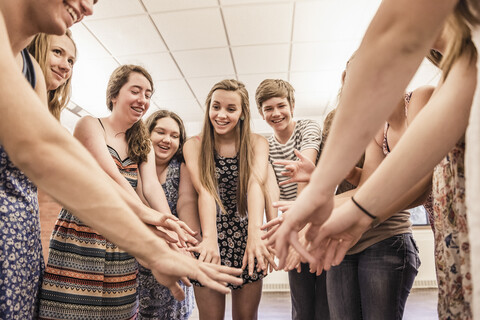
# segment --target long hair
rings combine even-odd
[[[443,73],[442,78],[445,80],[457,59],[464,55],[468,55],[472,62],[477,58],[477,52],[471,37],[471,31],[469,21],[473,15],[471,15],[469,10],[466,10],[466,3],[462,1],[457,6],[452,14],[450,14],[446,21],[443,31],[447,38],[446,48],[445,49],[439,66]]]
[[[186,132],[184,124],[181,118],[175,113],[171,111],[167,110],[159,110],[150,115],[145,122],[145,125],[150,135],[155,127],[157,123],[157,121],[163,118],[170,118],[174,120],[178,124],[179,130],[179,147],[172,159],[176,159],[181,162],[183,162],[183,155],[182,151],[184,143],[186,139]]]
[[[238,152],[239,170],[237,194],[238,212],[241,217],[247,216],[247,189],[253,163],[253,149],[251,141],[249,98],[248,93],[243,83],[233,79],[221,81],[215,84],[210,91],[206,99],[205,106],[206,112],[202,132],[201,149],[202,151],[199,162],[200,180],[203,187],[214,197],[217,204],[225,214],[225,209],[220,199],[217,191],[218,185],[215,173],[215,140],[214,129],[209,118],[209,111],[213,94],[217,90],[224,90],[238,93],[241,99],[242,119],[239,120],[235,129],[236,137],[235,141]]]
[[[145,162],[150,151],[150,143],[149,134],[143,122],[144,121],[137,121],[133,126],[126,131],[126,138],[128,146],[128,155],[131,160],[138,163]],[[120,90],[128,81],[131,73],[135,72],[144,76],[149,82],[153,93],[153,81],[151,75],[142,67],[134,65],[122,65],[113,71],[107,86],[106,99],[107,107],[111,112],[113,109],[113,104],[112,100],[118,96]]]
[[[52,35],[41,33],[35,36],[27,48],[30,53],[35,59],[38,62],[43,73],[46,78],[51,72],[47,61],[50,50],[50,41]],[[56,89],[48,91],[48,107],[51,114],[58,120],[60,120],[61,111],[67,106],[71,96],[71,81],[73,73],[72,69],[72,74],[67,81]],[[76,45],[72,37],[71,31],[67,29],[65,35],[68,36],[74,45],[76,52],[77,50]]]

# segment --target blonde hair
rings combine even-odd
[[[264,79],[257,88],[255,96],[256,101],[258,110],[262,115],[262,106],[263,102],[275,97],[286,98],[289,103],[291,108],[293,108],[295,103],[294,92],[295,91],[291,84],[286,81],[279,79]]]
[[[452,14],[449,15],[442,32],[447,35],[447,39],[446,47],[440,62],[439,66],[443,73],[442,79],[446,79],[456,60],[465,54],[473,61],[477,58],[477,51],[471,37],[471,31],[469,23],[475,17],[468,8],[466,2],[461,1],[457,6]]]
[[[150,135],[157,124],[157,121],[163,118],[170,118],[174,120],[178,124],[179,128],[179,147],[175,154],[172,158],[175,158],[180,161],[183,161],[183,155],[182,151],[184,143],[186,139],[186,132],[184,124],[181,118],[175,113],[171,111],[167,110],[159,110],[150,115],[145,122],[145,125]]]
[[[249,100],[248,93],[243,83],[233,79],[221,81],[215,84],[210,91],[206,99],[205,106],[206,111],[202,133],[201,145],[202,155],[199,162],[200,180],[203,187],[214,197],[223,214],[225,209],[220,199],[217,191],[218,185],[215,173],[215,140],[214,129],[209,117],[209,111],[212,100],[213,93],[217,90],[224,90],[238,93],[241,99],[241,103],[242,117],[237,124],[235,129],[236,135],[236,147],[238,151],[238,165],[239,169],[237,195],[238,211],[241,217],[247,216],[247,189],[253,163],[253,149],[251,139]]]
[[[133,126],[126,131],[126,138],[128,146],[128,156],[133,161],[139,163],[147,161],[147,157],[150,150],[150,143],[149,134],[142,120],[136,122]],[[106,99],[107,107],[111,112],[113,109],[113,104],[112,100],[117,97],[121,89],[128,81],[131,73],[135,72],[144,76],[149,82],[153,93],[153,81],[151,75],[142,67],[134,65],[122,65],[113,71],[107,86]]]
[[[50,42],[52,35],[41,33],[35,36],[27,48],[30,53],[39,64],[42,71],[45,77],[51,72],[48,65],[48,56],[50,49]],[[58,120],[60,120],[60,115],[63,109],[67,106],[71,96],[71,84],[72,74],[67,81],[56,89],[48,91],[48,107],[51,114]],[[76,45],[72,37],[71,31],[67,29],[65,35],[73,42],[76,52],[77,50]]]

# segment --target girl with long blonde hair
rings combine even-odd
[[[195,188],[198,194],[198,202],[202,239],[199,245],[190,249],[199,255],[199,260],[219,264],[243,268],[243,285],[230,287],[232,291],[232,306],[233,318],[246,319],[256,319],[261,295],[262,279],[268,271],[269,264],[274,265],[272,256],[261,239],[260,227],[263,220],[265,205],[265,184],[268,166],[268,144],[266,139],[250,132],[250,115],[248,93],[243,83],[235,80],[223,80],[213,86],[206,99],[206,110],[202,134],[192,138],[185,143],[184,156]],[[224,319],[225,296],[203,287],[195,287],[195,295],[201,319]]]

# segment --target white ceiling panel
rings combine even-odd
[[[139,15],[139,16],[99,20],[85,22],[86,26],[93,31],[99,40],[103,42],[106,48],[115,56],[124,56],[136,54],[143,54],[157,52],[162,52],[166,51],[165,45],[159,36],[153,24],[150,20],[147,15]]]
[[[293,7],[293,3],[273,3],[275,4],[235,6],[223,8],[224,17],[231,45],[235,46],[244,45],[271,44],[274,43],[289,43],[291,38]]]
[[[279,44],[281,45],[255,46],[251,46],[233,47],[232,50],[237,72],[240,74],[254,74],[261,73],[284,72],[288,72],[290,49],[290,44]],[[256,59],[251,59],[253,55]]]
[[[101,0],[95,5],[94,10],[94,15],[85,18],[85,21],[88,21],[101,19],[117,17],[136,15],[145,13],[145,10],[140,1],[141,0]]]
[[[72,101],[93,115],[98,116],[106,116],[109,112],[106,106],[106,92],[107,84],[111,74],[119,65],[113,58],[103,58],[101,59],[79,60],[75,66],[74,75],[72,79]]]
[[[216,0],[165,0],[142,0],[149,12],[155,13],[158,12],[172,11],[190,9],[199,8],[218,7],[218,1]]]
[[[159,29],[169,49],[173,51],[180,50],[185,50],[202,48],[223,47],[227,47],[227,42],[219,8],[212,8],[210,9],[202,9],[163,13],[151,15],[153,20]]]
[[[232,62],[230,53],[228,48],[216,48],[214,49],[210,49],[174,52],[173,55],[186,77],[208,77],[235,73]]]
[[[186,100],[196,100],[189,88],[185,80],[181,79],[179,80],[157,81],[154,83],[155,87],[155,92],[152,98],[159,106],[165,101]]]
[[[295,22],[293,40],[295,42],[323,41],[328,40],[356,40],[358,37],[359,29],[365,29],[367,26],[360,25],[364,20],[359,13],[364,12],[363,1],[346,0],[340,1],[310,1],[300,2],[296,4],[295,15]]]
[[[168,52],[158,53],[144,55],[140,55],[128,56],[119,58],[120,63],[125,64],[135,64],[140,65],[147,69],[152,76],[154,82],[157,81],[175,79],[181,79],[183,78],[177,66],[172,58]]]
[[[88,59],[95,59],[102,58],[111,57],[110,53],[106,50],[103,46],[82,23],[78,23],[71,28],[73,38],[76,44],[77,50],[77,60]]]
[[[292,45],[291,71],[293,72],[316,71],[328,69],[332,69],[337,70],[341,73],[345,67],[346,63],[358,46],[357,42],[353,41],[345,41],[341,42],[335,41],[323,41],[325,42],[301,43],[296,43]]]

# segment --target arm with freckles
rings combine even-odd
[[[202,242],[195,247],[190,248],[190,250],[200,253],[199,260],[202,261],[220,264],[220,257],[218,245],[216,218],[217,213],[215,199],[202,185],[200,179],[200,174],[199,161],[201,154],[201,140],[194,137],[185,142],[183,150],[185,161],[194,187],[198,195],[198,207],[202,237]]]
[[[265,204],[264,186],[267,180],[268,172],[268,156],[269,148],[267,140],[261,136],[256,134],[252,134],[251,139],[253,150],[253,161],[247,189],[248,223],[248,238],[242,265],[242,269],[248,265],[249,275],[253,274],[255,264],[253,259],[257,258],[257,271],[261,271],[265,274],[268,272],[269,264],[276,269],[273,254],[269,252],[265,242],[262,238],[262,232],[260,229],[263,223]]]

